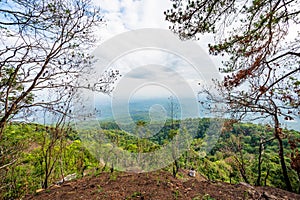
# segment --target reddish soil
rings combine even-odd
[[[187,176],[187,171],[181,170],[178,177],[175,180],[169,172],[162,171],[147,173],[125,173],[121,172],[107,173],[102,173],[97,176],[86,177],[72,181],[66,182],[59,186],[55,185],[34,195],[27,195],[25,199],[41,200],[42,199],[62,199],[66,200],[71,199],[109,199],[114,200],[135,199],[146,200],[151,199],[156,200],[165,199],[163,200],[176,199],[233,199],[287,199],[291,200],[294,199],[300,199],[300,195],[275,188],[267,187],[255,187],[245,184],[232,184],[221,182],[214,182],[207,180],[198,174],[195,178]]]

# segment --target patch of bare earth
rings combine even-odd
[[[221,182],[213,182],[205,179],[205,178],[198,174],[194,177],[187,176],[187,171],[181,170],[179,174],[179,178],[174,178],[169,172],[161,171],[146,173],[126,173],[122,172],[106,173],[101,173],[99,176],[87,177],[64,183],[60,186],[53,186],[34,195],[27,195],[25,199],[39,200],[42,199],[62,199],[66,200],[71,199],[110,199],[114,200],[135,199],[146,200],[150,199],[157,200],[162,199],[166,200],[173,199],[207,199],[211,198],[218,199],[275,199],[290,199],[300,199],[300,195],[275,188],[267,187],[255,187],[245,184],[232,184]]]

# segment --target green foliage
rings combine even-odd
[[[130,196],[134,198],[137,197],[141,196],[141,192],[135,192]]]
[[[149,127],[149,132],[152,133],[156,130],[160,130],[160,131],[152,136],[150,137],[150,141],[160,145],[165,144],[172,140],[172,136],[169,134],[173,131],[170,130],[178,130],[182,126],[191,133],[193,133],[192,137],[197,138],[203,138],[210,125],[212,119],[207,118],[203,118],[199,119],[184,119],[183,121],[177,120],[173,120],[173,124],[171,120],[166,120],[164,126],[160,129],[162,123],[158,122],[153,122],[153,125]],[[120,130],[120,129],[116,123],[112,121],[106,121],[100,123],[101,128],[105,130],[111,130],[115,131]],[[132,130],[131,134],[133,135],[135,134],[131,127],[135,127],[135,124],[127,124],[129,125],[122,127],[126,130]],[[123,134],[120,131],[119,134]],[[126,138],[129,139],[131,138]]]
[[[44,156],[51,141],[50,135],[48,135],[44,126],[33,124],[22,124],[16,123],[8,126],[5,130],[2,141],[0,141],[1,152],[9,152],[7,157],[0,155],[2,159],[1,167],[15,159],[17,160],[6,168],[0,170],[0,176],[4,177],[0,184],[4,186],[0,191],[1,198],[7,199],[18,198],[28,193],[33,193],[38,189],[42,187],[42,183],[45,177],[45,163]],[[56,158],[60,161],[54,163],[54,168],[49,178],[50,183],[59,181],[62,177],[62,172],[65,176],[74,173],[81,174],[84,169],[94,168],[98,165],[98,161],[85,149],[80,140],[67,140],[62,143],[58,143],[53,147],[52,158]],[[3,176],[5,172],[7,176]]]
[[[229,182],[236,184],[243,181],[240,171],[240,167],[238,163],[241,159],[240,153],[242,152],[246,170],[246,175],[251,185],[255,184],[258,172],[258,150],[259,140],[262,136],[269,141],[264,144],[264,151],[262,155],[261,174],[261,185],[265,185],[282,188],[285,188],[278,155],[277,153],[278,149],[276,141],[272,140],[273,134],[268,127],[247,123],[239,123],[234,125],[231,129],[224,131],[217,144],[209,154],[205,155],[202,148],[205,143],[202,137],[197,136],[193,140],[188,151],[183,154],[177,161],[178,166],[188,169],[195,168],[197,172],[207,177],[208,179]],[[1,190],[1,194],[4,199],[18,198],[27,193],[33,193],[42,186],[45,174],[45,161],[43,156],[51,141],[51,135],[48,128],[42,125],[13,123],[6,128],[0,145],[1,151],[10,151],[9,157],[2,156],[2,165],[9,163],[16,158],[18,160],[4,169],[0,170],[0,175],[7,173],[6,179],[1,180],[1,185],[6,186]],[[59,159],[54,164],[54,168],[49,178],[50,183],[56,182],[62,179],[62,175],[66,175],[75,173],[80,177],[85,170],[97,172],[100,166],[98,158],[96,158],[90,148],[88,151],[79,136],[75,131],[70,131],[62,142],[55,143],[52,153],[52,159]],[[139,138],[133,134],[118,130],[111,128],[102,131],[105,135],[112,143],[104,143],[100,146],[90,143],[95,149],[100,151],[107,155],[115,155],[122,150],[135,153],[150,152],[161,147],[158,140],[149,139],[151,140]],[[300,132],[294,131],[284,130],[288,137],[283,139],[286,155],[288,155],[292,152],[287,141],[290,138],[295,139],[300,137]],[[298,184],[296,172],[288,164],[288,173],[294,188],[296,188]],[[210,121],[206,119],[187,119],[185,124],[205,124]],[[168,132],[164,138],[176,138],[176,130]],[[107,165],[112,164],[113,158],[102,158]],[[110,177],[111,180],[117,180],[118,173],[115,170]],[[173,165],[171,165],[164,170],[172,172]],[[291,159],[285,155],[286,162],[290,163]],[[242,146],[242,151],[238,151],[238,145]],[[205,134],[206,128],[199,127]],[[161,185],[160,180],[157,180],[157,185]],[[190,126],[192,130],[196,126]],[[174,199],[177,195],[174,192]],[[239,141],[238,144],[232,142]],[[179,173],[179,177],[183,175]]]
[[[233,1],[221,0],[217,1],[199,0],[195,1],[185,0],[173,0],[173,8],[165,12],[166,18],[171,24],[170,29],[179,35],[180,39],[200,39],[200,34],[211,33],[215,36],[215,44],[208,44],[209,53],[214,56],[227,56],[223,61],[223,67],[219,68],[221,72],[226,73],[222,81],[215,81],[218,94],[214,94],[207,90],[205,91],[214,102],[217,109],[224,111],[225,109],[233,117],[237,119],[253,118],[257,119],[264,118],[272,118],[279,149],[278,152],[286,186],[289,191],[293,191],[288,175],[284,152],[282,145],[286,146],[287,140],[282,141],[281,130],[279,119],[290,120],[299,119],[300,86],[299,81],[300,61],[299,44],[300,34],[294,34],[294,26],[299,28],[300,22],[300,11],[298,6],[299,0],[283,1],[272,1],[264,0],[244,1],[231,0]],[[251,149],[248,143],[244,143],[243,150]],[[294,38],[287,37],[293,35]]]
[[[21,81],[19,77],[21,72],[14,78],[15,69],[13,67],[7,66],[1,66],[1,70],[0,91],[0,116],[1,116],[5,115],[2,112],[5,107],[6,99],[9,104],[17,99],[24,89],[24,84],[19,82],[21,82]],[[24,105],[28,105],[32,103],[34,99],[34,96],[31,92],[30,94],[26,96],[27,97],[21,100]],[[7,89],[9,89],[10,90],[9,94],[5,94]]]
[[[261,185],[265,185],[282,188],[286,188],[284,182],[278,155],[278,146],[276,140],[272,139],[274,137],[273,134],[267,126],[245,123],[239,123],[234,125],[232,130],[228,130],[222,134],[217,145],[213,149],[210,155],[204,158],[200,159],[198,166],[198,171],[206,175],[209,179],[229,182],[230,178],[232,183],[237,183],[243,180],[239,172],[239,166],[234,157],[235,156],[240,159],[238,152],[236,150],[236,143],[232,144],[230,138],[235,137],[240,137],[241,139],[242,150],[244,158],[248,178],[250,183],[254,185],[257,177],[258,155],[258,147],[261,136],[267,141],[264,145],[264,150],[262,156],[262,174]],[[283,140],[285,152],[285,159],[288,164],[288,174],[291,179],[293,187],[296,188],[298,183],[297,180],[297,176],[295,171],[290,168],[290,159],[288,155],[291,155],[291,150],[288,144],[288,138],[284,138]],[[288,137],[300,138],[300,132],[285,130],[284,131]],[[231,147],[229,152],[228,147]]]
[[[118,176],[118,172],[115,172],[114,170],[114,172],[110,174],[110,180],[115,181],[116,181]]]
[[[203,196],[202,199],[205,200],[214,200],[216,199],[209,196],[211,195],[207,194]]]

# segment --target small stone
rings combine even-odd
[[[278,198],[277,197],[266,192],[263,192],[263,196],[267,197],[268,199],[277,200]]]
[[[44,189],[37,189],[36,192],[37,193],[44,191]]]
[[[239,184],[247,187],[253,189],[253,188],[254,187],[249,184],[244,182],[239,182],[241,183]]]
[[[190,177],[195,177],[196,175],[196,171],[193,169],[191,169],[188,174]]]

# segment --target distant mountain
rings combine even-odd
[[[216,113],[210,113],[209,111],[203,112],[201,104],[196,101],[196,99],[181,99],[181,103],[176,99],[171,100],[168,98],[157,98],[153,99],[141,99],[131,100],[128,102],[122,102],[121,105],[115,104],[112,107],[112,103],[110,100],[102,101],[96,101],[95,106],[98,111],[97,118],[101,121],[113,121],[117,120],[123,123],[128,123],[140,121],[150,122],[151,121],[162,121],[166,119],[171,119],[173,114],[173,119],[200,118],[207,117],[212,118],[216,117]],[[54,122],[54,116],[48,114],[46,115],[42,112],[35,112],[30,121],[32,121],[43,124],[50,124]],[[282,127],[295,130],[300,131],[300,120],[299,118],[292,121],[287,121],[282,118],[281,121]],[[245,120],[245,122],[250,121],[253,123],[262,124],[266,124],[272,122],[272,119],[258,120],[254,121],[250,119],[253,118],[254,114],[249,114],[248,120]],[[223,115],[224,118],[229,118],[229,115]]]
[[[142,120],[147,122],[154,119],[160,120],[158,119],[162,117],[165,118],[171,118],[178,119],[191,118],[195,118],[200,117],[200,112],[196,110],[199,109],[199,106],[196,99],[183,99],[180,103],[178,99],[159,98],[154,99],[140,99],[122,103],[119,105],[106,102],[102,104],[99,101],[96,105],[97,110],[100,110],[99,119],[102,120],[110,120],[118,118],[119,119],[131,117],[133,121],[137,121]]]
[[[128,121],[129,116],[134,122],[141,121],[150,122],[153,118],[158,120],[167,118],[168,119],[172,118],[172,106],[173,108],[173,118],[178,119],[210,117],[216,117],[216,114],[212,113],[204,113],[201,109],[201,105],[194,99],[183,99],[181,103],[177,99],[173,99],[173,105],[171,100],[167,98],[158,98],[154,99],[142,99],[134,100],[127,102],[128,106],[128,110],[126,110],[126,104],[112,106],[111,102],[99,102],[95,105],[100,112],[98,118],[101,120],[116,120],[116,118],[120,121]],[[300,129],[299,119],[292,121],[288,121],[281,119],[282,126],[299,131]],[[251,122],[259,124],[264,124],[269,123],[273,120],[269,119],[264,120],[255,120],[257,121],[250,120]],[[224,115],[223,118],[229,117],[228,115]],[[197,107],[193,106],[196,103]],[[248,118],[251,119],[251,116]]]

